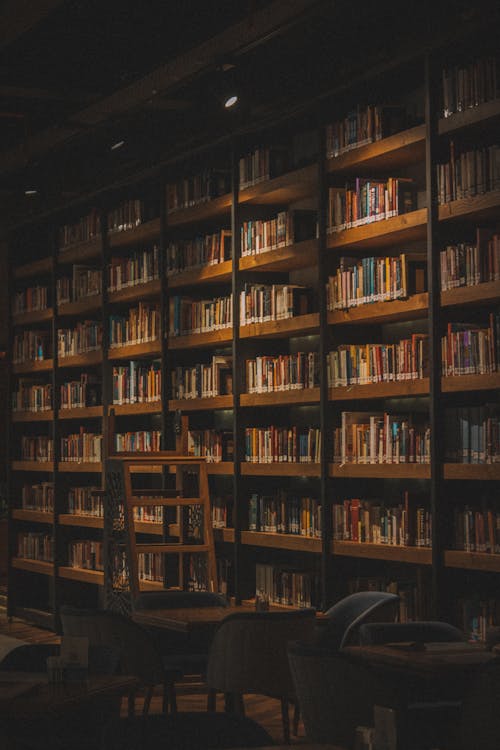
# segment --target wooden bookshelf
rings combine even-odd
[[[332,554],[337,555],[351,557],[373,559],[401,563],[406,563],[420,565],[432,565],[432,552],[430,548],[421,547],[405,546],[359,542],[334,540],[332,543]]]
[[[47,473],[52,473],[54,470],[54,461],[37,461],[15,460],[11,461],[11,467],[12,471],[42,472]]]
[[[13,374],[18,374],[48,372],[52,370],[54,362],[53,359],[46,359],[40,360],[12,364],[12,370]]]
[[[66,473],[102,473],[102,462],[86,462],[82,461],[80,462],[72,461],[59,461],[58,466],[58,471]]]
[[[422,124],[366,145],[354,148],[338,156],[327,159],[326,168],[329,173],[340,172],[349,174],[361,170],[377,170],[381,169],[386,173],[425,160],[425,125]]]
[[[11,518],[22,521],[46,524],[52,525],[54,518],[53,513],[19,508],[14,508],[11,512]]]
[[[161,412],[162,408],[161,400],[157,400],[152,402],[125,404],[111,404],[109,409],[113,411],[116,416],[127,415],[153,414]]]
[[[153,356],[160,356],[161,352],[161,343],[157,338],[156,340],[142,343],[121,345],[110,347],[108,351],[108,360],[125,360]]]
[[[235,541],[235,532],[234,528],[213,528],[213,534],[215,543],[229,543],[233,544]]]
[[[110,232],[108,235],[109,244],[112,249],[140,243],[152,242],[158,239],[160,234],[160,219],[158,218],[153,220],[143,223],[133,228],[122,231]]]
[[[203,411],[208,410],[233,409],[233,395],[223,395],[221,396],[207,397],[203,398],[183,399],[175,399],[169,400],[168,405],[169,411],[174,411],[178,410],[186,412],[189,411]]]
[[[242,462],[240,468],[242,476],[284,476],[297,477],[301,476],[308,477],[320,477],[320,464],[316,463],[285,462],[265,463],[258,463]]]
[[[262,205],[287,204],[294,202],[313,194],[318,183],[318,166],[314,164],[300,169],[288,172],[272,179],[262,181],[252,186],[242,189],[239,193],[238,199],[240,204],[258,204]]]
[[[373,222],[357,227],[329,233],[327,237],[327,248],[333,250],[338,249],[342,251],[347,248],[353,248],[366,249],[411,242],[425,239],[426,233],[427,210],[425,208],[383,220]]]
[[[58,519],[58,523],[63,526],[82,527],[100,529],[104,529],[104,519],[101,517],[93,516],[86,514],[81,514],[81,515],[65,513],[66,514],[59,514]]]
[[[447,568],[459,568],[467,570],[488,571],[498,573],[500,572],[500,555],[487,553],[473,552],[469,552],[458,550],[445,550],[444,555],[444,563]]]
[[[500,118],[500,99],[485,102],[475,107],[467,109],[461,112],[456,112],[449,117],[440,119],[438,125],[438,131],[440,135],[451,135],[460,130],[467,130],[478,129],[481,131],[491,123],[495,124]]]
[[[500,481],[500,463],[494,464],[479,464],[445,463],[443,470],[445,479],[454,480],[495,481]]]
[[[199,222],[229,214],[233,196],[229,193],[208,201],[189,207],[180,209],[167,213],[167,222],[169,227],[176,227],[186,224]]]
[[[45,257],[40,259],[30,261],[30,262],[13,268],[13,278],[17,280],[40,276],[48,276],[52,271],[54,266],[52,257]]]
[[[500,388],[500,373],[491,373],[493,374],[450,376],[442,377],[441,382],[441,387],[442,391],[447,393],[472,391],[493,390]]]
[[[58,315],[62,317],[67,316],[80,316],[96,312],[100,310],[102,306],[102,294],[86,297],[74,302],[63,303],[58,306]]]
[[[158,536],[163,536],[163,525],[161,524],[150,522],[143,522],[135,520],[134,523],[134,528],[136,533],[147,534]]]
[[[394,322],[427,317],[428,313],[428,293],[419,293],[411,296],[407,299],[372,303],[342,310],[328,311],[327,316],[328,325],[364,325],[370,323],[377,323]]]
[[[36,411],[12,411],[12,423],[29,422],[49,422],[53,420],[54,416],[54,412],[51,408],[50,410]]]
[[[63,357],[59,357],[58,362],[58,368],[83,368],[98,365],[102,363],[103,357],[102,349],[99,349],[80,354]]]
[[[241,543],[246,545],[294,551],[318,553],[321,552],[321,539],[292,534],[248,531],[241,531]]]
[[[99,258],[102,252],[102,240],[100,236],[96,236],[93,240],[77,243],[60,248],[58,254],[58,262],[61,264],[69,264],[85,262]]]
[[[13,326],[22,326],[49,322],[53,319],[54,313],[53,308],[50,307],[43,310],[35,311],[29,311],[22,313],[13,314]]]
[[[330,464],[329,472],[330,476],[337,478],[362,478],[403,479],[430,479],[430,466],[427,464],[402,464]]]
[[[27,571],[31,573],[36,573],[48,576],[52,576],[54,573],[54,563],[40,560],[35,560],[24,558],[14,557],[10,559],[12,567],[21,570]]]
[[[171,350],[212,347],[221,344],[229,344],[232,340],[232,328],[225,328],[208,332],[183,335],[179,336],[169,337],[168,342],[168,348]]]
[[[438,216],[439,220],[444,222],[456,220],[470,220],[479,221],[491,218],[497,218],[500,205],[500,190],[495,190],[471,197],[459,199],[445,204],[441,204],[438,209]]]
[[[161,283],[160,279],[155,279],[145,283],[128,286],[121,288],[123,289],[108,292],[108,301],[111,303],[120,303],[141,301],[141,300],[159,296],[161,291]]]
[[[342,386],[328,389],[329,401],[343,401],[365,399],[387,398],[400,397],[411,397],[429,394],[429,378],[416,379],[403,381],[384,382],[372,384]]]
[[[309,335],[317,333],[319,328],[319,313],[310,313],[308,314],[280,320],[249,324],[240,327],[239,334],[241,339],[254,338],[286,338],[295,335]]]
[[[232,261],[228,260],[217,264],[194,268],[185,270],[176,274],[167,275],[169,289],[181,288],[185,286],[230,282],[232,273]]]
[[[90,570],[81,568],[66,566],[59,566],[58,571],[58,576],[64,579],[100,585],[104,585],[104,574],[102,571]]]
[[[62,420],[80,419],[99,418],[103,417],[103,406],[95,406],[64,409],[59,409],[58,414],[58,418]]]
[[[263,393],[241,394],[240,399],[240,406],[250,408],[258,406],[283,406],[295,404],[303,405],[310,404],[319,404],[320,400],[320,390],[318,386],[313,388],[307,388],[282,391],[275,391]]]
[[[472,286],[460,287],[441,292],[441,305],[444,307],[449,307],[467,305],[480,305],[500,301],[500,281],[493,282],[487,282]]]
[[[244,271],[274,272],[285,271],[291,271],[312,266],[317,263],[318,247],[318,240],[312,239],[262,252],[258,254],[241,257],[239,261],[239,270]]]
[[[222,461],[218,462],[207,462],[207,473],[212,476],[219,475],[234,475],[234,465],[232,461]]]

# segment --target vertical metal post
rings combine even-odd
[[[232,193],[231,216],[231,233],[232,267],[231,287],[233,296],[232,305],[233,326],[232,333],[233,391],[233,507],[233,516],[235,533],[233,559],[234,571],[234,582],[236,603],[241,603],[241,532],[244,515],[243,501],[241,489],[241,461],[243,457],[244,442],[241,438],[240,396],[242,385],[240,372],[238,366],[241,360],[241,343],[239,337],[239,319],[240,315],[239,284],[240,223],[239,208],[239,162],[237,148],[237,143],[234,139],[231,143],[231,181]]]

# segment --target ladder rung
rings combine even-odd
[[[167,554],[192,553],[205,553],[209,551],[209,545],[203,544],[183,544],[179,543],[171,544],[160,544],[140,544],[136,545],[136,550],[138,554],[143,553],[163,553]]]
[[[143,496],[173,497],[182,496],[182,490],[173,488],[169,489],[137,489],[132,492],[132,497]]]
[[[174,498],[153,498],[153,497],[142,500],[138,497],[133,497],[128,507],[172,507],[183,506],[202,505],[204,501],[199,498],[184,498],[180,497]]]

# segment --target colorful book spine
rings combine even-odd
[[[34,510],[39,512],[52,513],[54,510],[54,486],[52,482],[42,482],[38,484],[23,484],[21,491],[21,508],[27,510]]]
[[[51,535],[40,532],[20,532],[17,536],[18,547],[17,552],[18,557],[28,559],[50,562],[54,562],[54,540]]]
[[[356,178],[353,183],[348,183],[345,188],[329,187],[328,214],[328,232],[337,232],[371,223],[414,211],[417,207],[416,184],[409,178],[390,178],[386,180],[363,178]]]
[[[457,200],[476,196],[487,192],[496,190],[500,188],[500,146],[496,145],[472,148],[466,151],[456,147],[454,142],[450,140],[450,155],[448,161],[437,165],[437,181],[438,203],[443,204]]]
[[[206,300],[194,300],[176,295],[169,299],[169,336],[178,336],[210,332],[214,330],[220,330],[232,327],[232,295]]]
[[[113,404],[117,405],[155,402],[161,400],[161,363],[156,360],[148,364],[138,361],[131,361],[126,365],[118,365],[113,367],[112,376],[112,382]]]
[[[20,379],[17,392],[12,392],[12,407],[13,411],[24,411],[41,412],[53,409],[52,392],[52,384],[40,384],[30,383]]]
[[[22,460],[29,461],[46,462],[53,461],[54,457],[53,444],[53,440],[46,436],[21,436],[21,456]]]
[[[430,428],[426,421],[425,415],[400,416],[383,413],[372,414],[363,412],[342,412],[342,425],[334,430],[334,463],[373,464],[430,463]]]
[[[167,276],[172,276],[188,269],[192,269],[219,264],[230,259],[232,255],[231,240],[231,230],[223,229],[216,233],[198,236],[193,239],[181,239],[170,242],[166,250],[166,270]]]
[[[155,244],[151,250],[135,251],[129,256],[125,257],[113,257],[108,267],[108,291],[112,292],[137,285],[146,283],[159,278],[159,248]]]
[[[319,356],[317,352],[297,352],[299,353],[274,356],[260,356],[253,359],[246,360],[246,391],[251,394],[314,388],[319,386]]]
[[[318,428],[280,427],[272,425],[268,427],[245,427],[245,461],[252,463],[319,463],[321,450],[321,434]]]
[[[70,487],[68,491],[67,502],[68,513],[72,515],[80,515],[91,516],[100,518],[104,518],[104,511],[103,498],[94,493],[100,488],[91,486],[80,486],[78,487]]]
[[[59,228],[59,249],[63,250],[75,244],[91,241],[101,235],[101,228],[100,215],[97,209],[92,209],[88,214],[74,222],[65,224]]]
[[[12,308],[12,314],[15,315],[31,312],[42,311],[48,308],[48,286],[34,286],[15,292],[13,297]]]
[[[240,326],[257,323],[287,319],[311,312],[312,304],[312,297],[311,290],[302,286],[291,284],[258,285],[246,283],[240,295]]]
[[[161,430],[139,430],[133,432],[115,433],[114,440],[116,452],[157,452],[161,450]]]
[[[158,304],[141,303],[136,307],[130,308],[127,316],[114,314],[109,316],[110,348],[145,343],[157,340],[159,336],[160,324],[160,309]]]
[[[65,462],[88,463],[98,463],[102,461],[102,444],[103,440],[102,435],[89,432],[82,426],[79,432],[62,437],[60,441],[60,460],[63,464]]]
[[[401,340],[397,343],[391,344],[363,344],[341,345],[337,350],[327,353],[327,376],[329,388],[343,387],[351,385],[360,385],[421,379],[428,376],[428,334],[412,334],[411,338]]]
[[[59,358],[63,358],[86,353],[100,349],[102,345],[102,324],[97,321],[85,321],[77,323],[76,327],[71,329],[57,329],[57,346]]]
[[[255,492],[249,497],[248,514],[248,527],[249,531],[269,533],[279,533],[297,535],[313,538],[322,538],[322,515],[320,502],[317,498],[305,497],[290,495],[281,490],[273,495],[261,495]]]

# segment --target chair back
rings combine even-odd
[[[367,623],[360,626],[359,631],[359,639],[360,645],[374,645],[387,643],[416,642],[420,643],[439,642],[460,642],[466,640],[464,633],[449,623],[436,621],[417,621],[405,623]]]
[[[325,614],[328,621],[317,630],[316,645],[326,647],[334,651],[338,650],[351,643],[360,625],[375,616],[381,620],[389,618],[394,621],[396,611],[395,606],[399,600],[399,595],[381,591],[362,591],[347,596],[328,609]]]
[[[157,592],[142,592],[135,598],[133,606],[135,610],[161,609],[190,608],[215,607],[229,607],[227,599],[219,593],[196,591],[191,592],[187,591],[159,591]]]
[[[243,694],[249,692],[253,692],[278,698],[294,697],[294,688],[287,657],[287,645],[289,641],[300,639],[307,642],[311,640],[314,632],[315,614],[313,609],[295,611],[234,613],[225,618],[217,629],[210,649],[207,672],[207,682],[209,689],[229,693]]]

